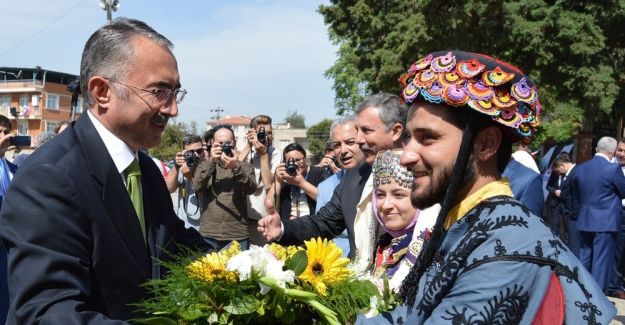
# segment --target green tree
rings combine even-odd
[[[183,136],[190,134],[197,134],[197,127],[196,123],[192,121],[189,125],[183,122],[169,122],[162,135],[161,142],[158,146],[149,150],[151,155],[166,162],[174,158],[176,153],[183,148]],[[198,135],[202,136],[202,134],[198,134]]]
[[[332,119],[325,119],[320,122],[309,127],[307,131],[308,150],[312,155],[315,161],[320,161],[325,153],[324,152],[325,147],[326,143],[330,140],[330,127],[332,123]]]
[[[514,0],[475,0],[453,1],[401,0],[332,0],[330,5],[321,5],[319,10],[328,26],[330,39],[339,46],[339,56],[335,64],[327,70],[326,76],[334,80],[335,101],[339,111],[353,108],[353,103],[364,94],[383,92],[399,93],[398,77],[415,61],[430,52],[447,49],[460,49],[488,54],[516,65],[529,72],[529,76],[538,86],[545,114],[539,138],[553,137],[557,140],[566,140],[579,128],[591,129],[593,125],[614,126],[617,115],[623,115],[625,108],[616,106],[619,98],[625,99],[625,34],[621,31],[625,23],[625,0],[584,2],[574,1]]]
[[[285,119],[285,123],[290,123],[290,126],[294,128],[306,128],[305,123],[305,116],[297,112],[297,110],[293,111],[288,110]]]

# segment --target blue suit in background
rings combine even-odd
[[[577,228],[580,232],[581,238],[580,259],[585,267],[589,270],[601,288],[607,290],[615,258],[615,253],[617,232],[620,228],[621,222],[621,199],[625,197],[625,177],[619,165],[611,163],[604,155],[597,154],[594,158],[587,162],[577,166],[572,185],[575,194],[573,198],[579,206],[579,212],[577,220]]]
[[[510,186],[515,199],[523,203],[533,213],[537,216],[542,218],[542,214],[544,205],[544,200],[542,188],[542,180],[541,175],[513,159],[511,159],[503,172],[502,176],[508,178],[510,182]]]

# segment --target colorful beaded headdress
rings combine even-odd
[[[372,167],[373,179],[373,186],[377,187],[381,184],[388,184],[393,178],[401,186],[408,188],[412,188],[413,178],[413,174],[400,164],[400,153],[390,150],[385,150],[378,153]]]
[[[540,117],[542,109],[535,86],[519,69],[507,63],[499,61],[485,55],[460,51],[436,52],[428,55],[413,64],[406,74],[402,75],[399,80],[402,87],[401,98],[410,105],[419,96],[427,102],[455,107],[467,106],[478,112],[490,116],[494,121],[514,130],[513,140],[520,140],[527,143],[531,141],[540,123]]]

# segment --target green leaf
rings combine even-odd
[[[203,310],[204,305],[198,304],[192,304],[187,307],[187,308],[180,311],[179,314],[183,319],[188,320],[195,320],[203,316],[205,316]]]
[[[224,307],[224,310],[228,313],[235,315],[241,315],[254,313],[261,305],[261,301],[252,296],[244,295],[240,299],[236,299],[229,305]]]
[[[308,261],[306,251],[301,250],[297,252],[291,257],[291,258],[286,261],[285,265],[287,269],[292,270],[295,274],[295,276],[298,276],[305,271]]]
[[[178,325],[178,322],[177,322],[173,319],[166,317],[150,317],[152,318],[148,318],[137,320],[135,321],[140,324],[153,325]]]

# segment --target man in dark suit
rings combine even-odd
[[[309,239],[320,236],[331,239],[337,236],[347,229],[350,246],[350,252],[348,256],[365,268],[370,261],[375,247],[377,224],[372,218],[371,205],[372,179],[370,181],[371,167],[378,151],[401,147],[402,140],[405,135],[404,128],[407,109],[400,101],[398,96],[387,94],[378,94],[367,97],[356,109],[358,129],[356,139],[365,155],[365,163],[347,172],[335,190],[331,200],[315,214],[292,220],[280,220],[279,214],[271,207],[267,210],[273,212],[259,221],[259,230],[268,241],[278,240],[284,244],[300,244]],[[355,231],[356,223],[364,226],[364,230]],[[375,225],[374,229],[370,229],[371,225]]]
[[[552,167],[552,171],[559,177],[556,177],[557,181],[552,187],[548,187],[550,192],[554,197],[554,211],[561,217],[564,229],[563,231],[566,235],[561,237],[567,244],[572,253],[579,258],[579,252],[581,243],[580,234],[576,227],[578,212],[579,214],[579,203],[575,198],[572,186],[572,181],[575,177],[576,171],[575,164],[572,163],[568,153],[562,152],[553,160]]]
[[[623,256],[625,253],[625,209],[621,209],[621,222],[616,241],[615,265],[614,265],[610,283],[608,289],[608,295],[622,299],[625,299],[625,283],[623,279],[625,258],[624,260]],[[620,138],[618,142],[615,154],[616,161],[625,175],[625,138]],[[625,200],[622,200],[622,205],[625,206]]]
[[[86,42],[81,65],[81,90],[89,109],[66,130],[31,155],[17,174],[7,195],[0,219],[0,237],[8,250],[10,306],[7,324],[120,324],[139,315],[131,304],[147,298],[144,282],[162,276],[160,261],[167,258],[166,252],[174,252],[177,243],[197,242],[199,234],[194,230],[186,230],[174,212],[172,202],[160,172],[151,159],[138,149],[157,146],[169,118],[177,115],[178,105],[185,91],[181,90],[176,60],[170,50],[171,42],[142,22],[128,19],[118,19],[99,29]]]
[[[602,137],[597,144],[595,156],[589,161],[579,165],[572,184],[576,199],[579,203],[579,212],[577,222],[577,227],[581,235],[580,259],[584,265],[591,273],[601,288],[605,291],[609,283],[614,263],[617,234],[621,224],[621,199],[625,198],[625,177],[621,169],[620,165],[611,163],[617,143],[615,139],[608,137]]]
[[[14,136],[10,133],[12,128],[11,121],[5,116],[0,114],[0,208],[1,210],[3,200],[10,183],[18,167],[6,159],[5,154],[10,145],[10,139]],[[6,251],[0,244],[0,324],[5,322],[8,310],[9,300],[7,277],[7,256]]]

